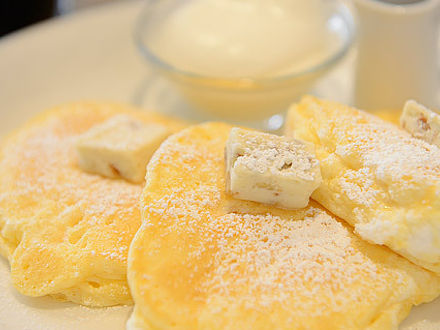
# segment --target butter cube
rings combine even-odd
[[[76,148],[79,160],[79,167],[86,172],[94,173],[111,178],[122,178],[135,183],[139,183],[144,180],[146,171],[146,166],[154,152],[170,133],[166,127],[159,124],[145,123],[127,115],[117,115],[102,123],[93,127],[78,138],[76,144]]]
[[[233,128],[230,133],[225,152],[226,166],[226,191],[236,198],[274,205],[284,208],[291,209],[305,208],[308,204],[310,196],[314,190],[318,188],[322,181],[319,163],[314,154],[314,147],[310,144],[302,141],[270,134],[238,128]]]
[[[408,100],[405,105],[400,120],[401,126],[412,135],[429,143],[440,147],[440,115],[437,113],[427,108],[413,100]]]

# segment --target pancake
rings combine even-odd
[[[421,266],[440,274],[440,149],[421,140],[414,138],[407,132],[370,114],[332,102],[307,97],[290,109],[287,121],[286,134],[315,143],[317,157],[320,161],[323,183],[313,194],[313,198],[329,210],[354,226],[355,232],[365,239],[373,243],[386,245],[408,259]]]
[[[440,294],[440,278],[394,253],[387,248],[371,244],[360,239],[346,223],[332,215],[314,201],[307,208],[291,211],[257,203],[234,199],[225,193],[224,149],[231,127],[218,123],[208,123],[186,129],[172,136],[160,146],[147,167],[147,182],[141,198],[143,223],[130,246],[128,265],[128,280],[135,304],[135,309],[127,325],[128,329],[294,329],[393,329],[409,312],[411,306],[432,300]]]
[[[129,245],[141,222],[138,203],[143,184],[134,185],[122,180],[114,180],[83,172],[78,168],[74,144],[77,136],[93,126],[117,114],[125,113],[146,122],[161,123],[175,132],[184,126],[179,122],[122,105],[86,103],[78,103],[58,107],[39,116],[6,138],[0,148],[0,253],[10,261],[12,282],[16,289],[24,295],[33,296],[53,295],[57,298],[91,306],[106,306],[132,303],[126,279],[126,264]]]

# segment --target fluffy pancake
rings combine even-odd
[[[31,296],[51,295],[85,305],[96,306],[105,306],[130,303],[131,299],[126,279],[126,263],[129,245],[141,222],[138,203],[143,184],[135,185],[122,180],[107,179],[98,175],[87,174],[78,168],[74,145],[76,137],[93,126],[117,114],[125,113],[147,122],[161,123],[176,131],[184,126],[179,123],[155,114],[139,111],[120,105],[85,103],[77,103],[56,108],[39,116],[9,136],[0,146],[0,252],[10,261],[12,282],[21,293]]]
[[[311,196],[332,212],[350,223],[361,237],[373,243],[384,244],[415,263],[440,274],[440,149],[421,140],[415,139],[408,133],[395,126],[367,113],[329,101],[322,101],[312,97],[307,97],[290,109],[287,122],[286,134],[315,143],[317,157],[320,161],[323,183]]]
[[[224,124],[208,123],[186,129],[172,136],[160,146],[147,167],[147,181],[141,200],[143,223],[130,247],[128,266],[128,280],[136,307],[128,324],[129,329],[159,329],[163,328],[188,329],[381,329],[395,328],[408,313],[412,305],[433,300],[440,292],[440,279],[432,273],[415,265],[384,247],[370,244],[354,235],[350,227],[314,202],[304,209],[293,211],[278,209],[267,205],[233,199],[225,193],[224,150],[230,127]]]

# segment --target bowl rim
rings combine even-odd
[[[401,3],[401,4],[378,0],[355,0],[354,3],[356,5],[361,5],[372,10],[380,11],[388,13],[392,13],[398,15],[419,15],[429,11],[435,10],[436,7],[440,5],[440,0],[421,0],[411,3]]]
[[[195,80],[205,80],[209,79],[211,85],[223,85],[229,82],[238,82],[245,86],[254,85],[265,85],[277,83],[281,83],[325,71],[329,69],[338,62],[347,54],[354,42],[356,31],[353,15],[347,5],[342,1],[337,0],[335,4],[336,8],[335,13],[342,17],[347,28],[347,36],[338,49],[332,53],[322,61],[303,70],[300,70],[287,74],[276,75],[271,77],[230,77],[223,78],[206,75],[181,69],[163,60],[151,51],[145,44],[143,40],[143,29],[146,23],[145,17],[150,9],[150,3],[156,1],[147,1],[137,18],[133,32],[133,37],[135,44],[143,57],[151,64],[153,69],[158,69],[164,72],[183,77],[191,78]]]

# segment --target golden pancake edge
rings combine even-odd
[[[313,201],[307,208],[295,211],[284,210],[261,204],[236,200],[225,194],[224,146],[231,126],[217,123],[208,123],[189,128],[172,136],[162,144],[148,165],[146,186],[141,199],[143,224],[131,244],[128,263],[128,278],[135,304],[135,310],[128,324],[129,329],[142,328],[160,329],[172,327],[178,329],[261,329],[274,328],[319,329],[393,329],[408,314],[412,306],[434,299],[440,292],[440,278],[408,261],[385,247],[371,244],[359,238],[347,224]]]
[[[288,115],[285,134],[315,143],[317,157],[320,162],[323,179],[323,183],[311,196],[329,210],[354,226],[357,234],[371,242],[385,245],[419,265],[440,274],[440,148],[413,137],[405,131],[368,113],[334,102],[322,100],[312,97],[304,97],[301,102],[292,106]]]
[[[10,261],[12,284],[23,294],[31,296],[51,295],[57,298],[91,306],[106,306],[132,303],[126,279],[126,267],[128,247],[141,222],[138,202],[142,187],[122,180],[114,180],[83,172],[78,168],[74,145],[76,137],[93,126],[115,115],[124,113],[143,121],[163,124],[175,132],[184,126],[180,123],[152,113],[117,104],[86,102],[80,102],[57,107],[40,115],[8,136],[0,146],[0,253]]]

